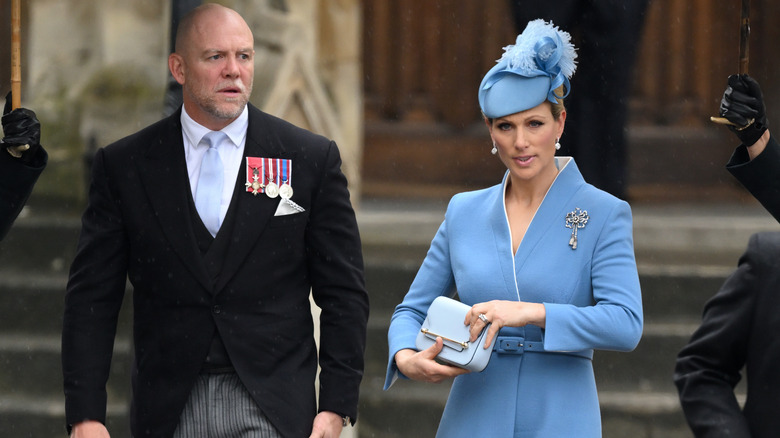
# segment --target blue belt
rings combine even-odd
[[[590,349],[586,350],[565,352],[559,351],[545,351],[542,340],[527,340],[526,338],[514,336],[499,336],[494,346],[493,350],[500,354],[506,354],[521,355],[527,352],[531,352],[551,354],[561,354],[592,359],[594,351]]]

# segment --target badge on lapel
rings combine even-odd
[[[276,216],[303,212],[305,209],[291,200],[293,195],[292,180],[292,160],[288,159],[274,158],[246,157],[247,170],[247,180],[245,184],[246,191],[253,194],[255,197],[259,193],[263,193],[271,199],[278,197],[282,199],[277,209]]]

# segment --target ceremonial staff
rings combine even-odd
[[[738,71],[740,75],[748,74],[749,52],[749,46],[750,24],[749,20],[750,4],[750,0],[741,0],[741,7],[740,34],[739,57],[739,67]],[[721,124],[736,126],[736,125],[723,117],[710,117],[710,121]],[[747,125],[738,127],[738,129],[743,129],[752,124],[753,120],[751,119]]]
[[[11,9],[11,78],[12,110],[21,107],[21,12],[21,0],[12,0]],[[20,157],[22,152],[26,151],[30,146],[25,144],[20,146],[12,146],[7,148],[8,152],[15,157]]]

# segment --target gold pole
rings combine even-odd
[[[12,0],[11,11],[11,25],[12,29],[11,46],[11,80],[12,102],[12,110],[21,107],[21,59],[20,50],[21,42],[20,31],[21,25],[20,0]],[[25,144],[20,146],[11,146],[6,148],[9,154],[17,158],[21,157],[23,152],[29,149],[29,145]]]
[[[12,0],[11,11],[11,26],[12,30],[11,41],[11,80],[12,102],[12,110],[21,107],[21,43],[20,28],[21,30],[21,0]]]

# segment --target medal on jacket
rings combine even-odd
[[[300,212],[305,210],[291,200],[293,195],[292,180],[292,160],[276,158],[247,157],[247,180],[245,183],[246,191],[251,193],[256,196],[259,193],[264,193],[270,198],[280,197],[289,205]]]
[[[279,189],[279,196],[288,202],[293,195],[293,191],[292,187],[290,183],[291,177],[291,160],[282,160],[282,168],[281,179],[282,183]]]
[[[572,250],[576,250],[578,243],[578,229],[584,228],[589,219],[589,216],[586,210],[581,210],[578,206],[574,211],[570,212],[566,215],[566,227],[572,229],[571,236],[569,240],[569,246],[571,246]]]
[[[247,157],[247,180],[245,184],[247,192],[251,192],[255,197],[259,193],[263,193],[265,188],[264,182],[260,180],[261,176],[264,175],[264,160],[256,157]]]
[[[275,162],[273,162],[277,160],[272,159],[268,159],[267,172],[267,183],[265,189],[266,195],[270,198],[276,198],[279,193],[279,187],[275,180],[275,174],[278,179],[278,172],[274,172]]]

